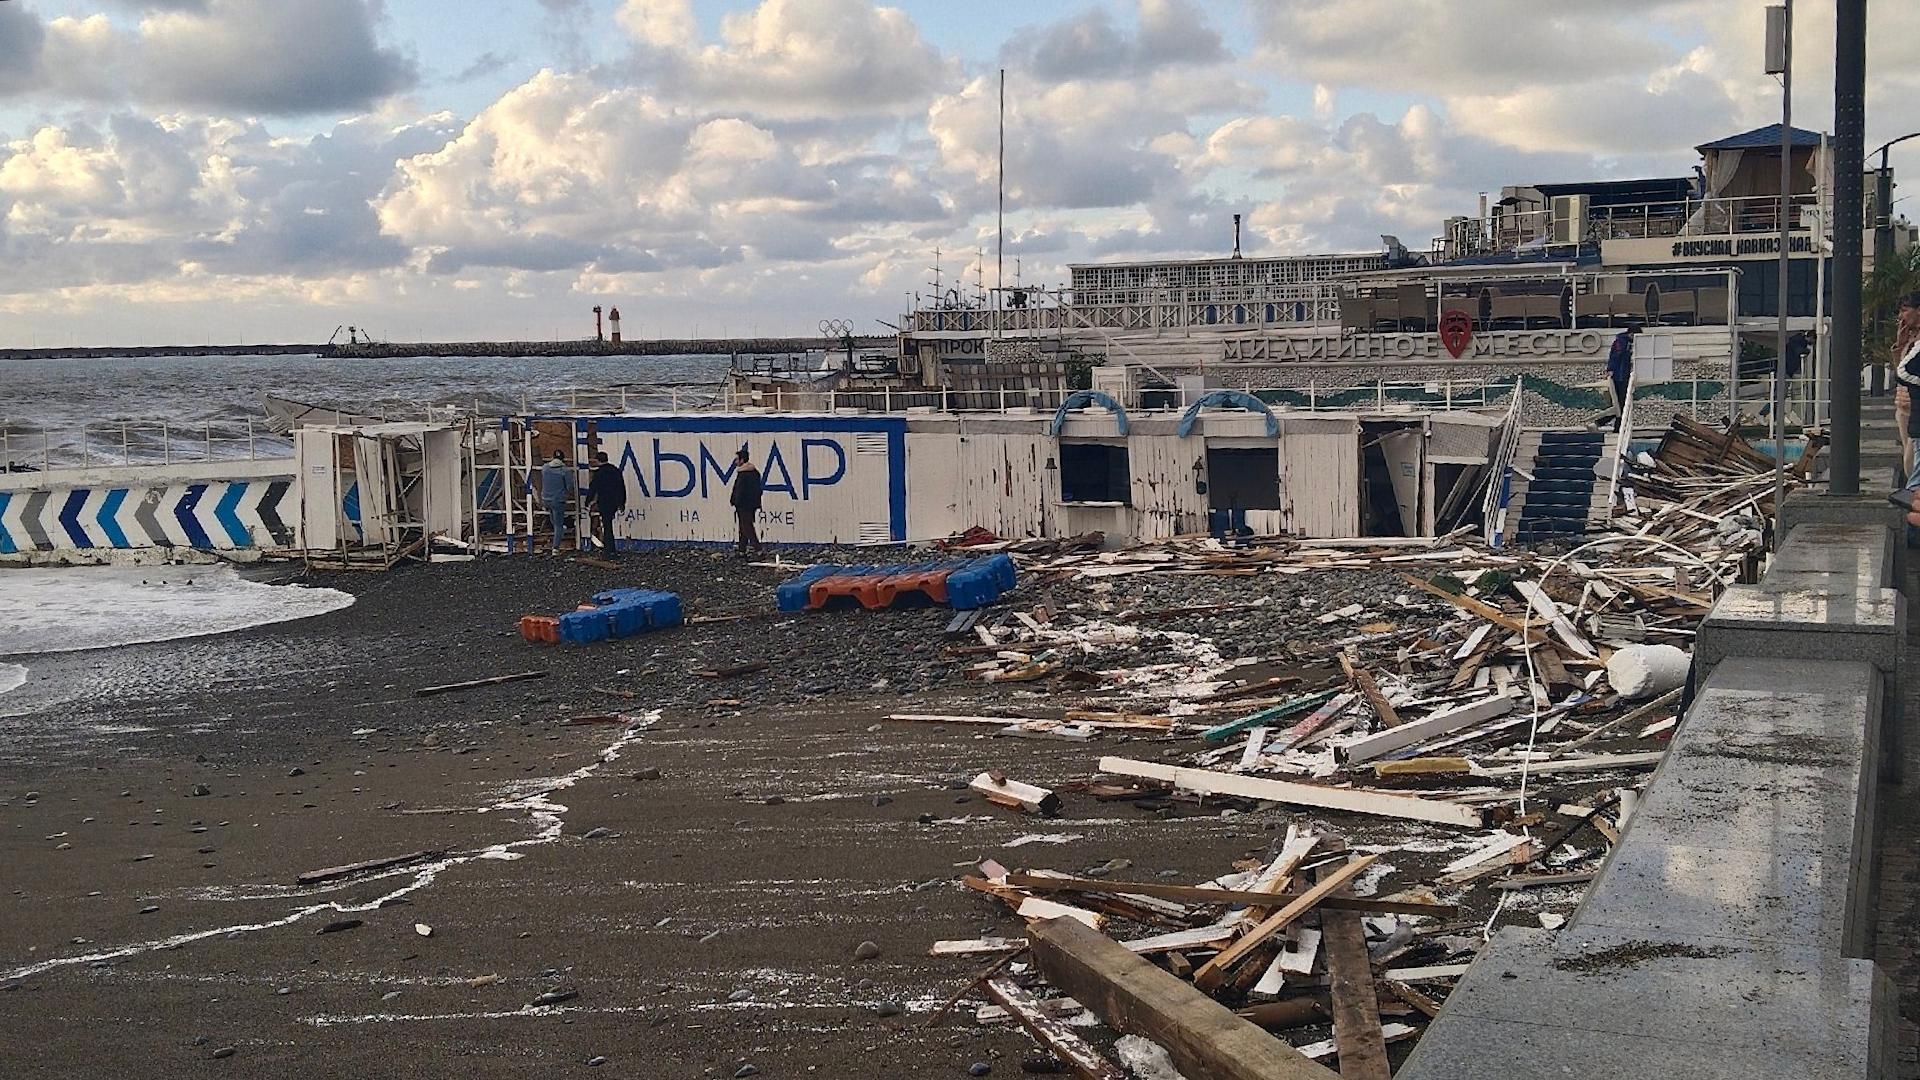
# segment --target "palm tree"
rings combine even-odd
[[[1862,291],[1864,350],[1863,354],[1871,364],[1888,362],[1896,331],[1895,318],[1901,298],[1920,292],[1920,245],[1916,245],[1875,269],[1865,280]]]

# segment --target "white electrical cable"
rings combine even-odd
[[[1521,621],[1522,646],[1526,661],[1529,693],[1532,698],[1532,713],[1525,753],[1521,763],[1518,814],[1524,818],[1530,782],[1530,771],[1542,715],[1539,696],[1530,694],[1538,680],[1532,648],[1527,647],[1527,637],[1533,625],[1534,604],[1529,600]],[[1687,561],[1706,571],[1717,585],[1727,584],[1723,573],[1690,551],[1662,538],[1647,536],[1610,536],[1587,542],[1572,549],[1550,562],[1534,584],[1542,589],[1554,572],[1574,557],[1590,549],[1634,541],[1639,541],[1670,549]],[[1515,894],[1509,891],[1503,894],[1481,932],[1482,940],[1489,940],[1493,925]],[[1530,826],[1523,826],[1523,834],[1532,839]]]

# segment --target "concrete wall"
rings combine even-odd
[[[101,467],[34,473],[0,473],[0,562],[30,564],[80,562],[165,560],[215,552],[241,557],[290,548],[295,544],[296,520],[292,498],[293,464],[291,458],[170,465]]]
[[[1675,1077],[1893,1077],[1897,994],[1873,962],[1875,823],[1888,733],[1900,730],[1898,676],[1905,639],[1902,597],[1889,587],[1896,559],[1889,510],[1835,502],[1782,516],[1787,525],[1835,508],[1827,520],[1795,525],[1759,584],[1728,588],[1700,629],[1694,654],[1698,693],[1614,849],[1571,920],[1558,933],[1508,927],[1482,951],[1402,1070],[1403,1080],[1476,1080],[1657,1075]]]

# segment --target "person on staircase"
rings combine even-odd
[[[1612,423],[1612,430],[1619,431],[1625,417],[1633,367],[1633,349],[1638,327],[1628,326],[1616,336],[1611,346],[1606,366],[1614,407]]]

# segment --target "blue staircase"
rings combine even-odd
[[[1509,541],[1523,543],[1583,535],[1608,521],[1609,483],[1595,471],[1605,457],[1615,452],[1618,436],[1611,432],[1563,431],[1523,431],[1517,444],[1506,520]]]

